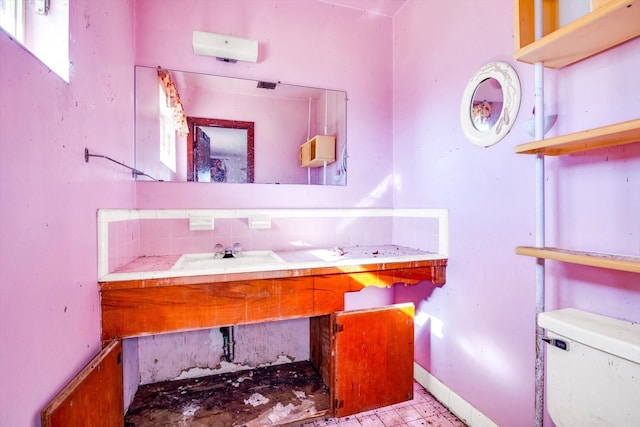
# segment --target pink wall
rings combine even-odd
[[[349,169],[346,187],[328,187],[297,185],[247,185],[232,184],[204,186],[190,183],[137,183],[137,202],[139,208],[315,207],[392,206],[391,184],[392,164],[389,153],[391,148],[391,18],[365,13],[361,10],[338,7],[324,2],[306,1],[247,0],[240,2],[213,0],[192,0],[186,8],[183,1],[165,0],[161,9],[154,0],[137,0],[136,5],[136,63],[140,65],[161,66],[168,68],[326,88],[346,91],[348,96],[347,140],[349,147]],[[259,58],[257,63],[239,62],[235,64],[223,63],[211,57],[194,55],[191,44],[192,29],[259,39]]]
[[[133,7],[130,1],[119,0],[104,8],[100,2],[77,0],[70,3],[70,51],[72,66],[70,84],[65,83],[0,31],[0,229],[0,425],[25,427],[39,424],[39,411],[100,349],[99,303],[96,280],[96,210],[100,207],[132,207],[135,202],[135,189],[130,172],[97,158],[86,164],[83,156],[85,147],[128,163],[133,163],[133,106]]]
[[[433,2],[410,0],[393,20],[320,2],[247,0],[240,3],[220,0],[164,1],[162,9],[152,0],[116,0],[105,9],[100,2],[77,0],[70,3],[71,83],[66,85],[6,36],[0,33],[0,259],[0,418],[4,426],[37,426],[41,407],[99,350],[99,303],[96,282],[96,209],[107,207],[142,208],[345,207],[363,206],[442,207],[450,208],[451,253],[447,284],[439,288],[424,286],[397,289],[397,300],[413,299],[420,310],[443,322],[442,339],[425,328],[418,329],[417,360],[434,375],[500,425],[533,425],[534,260],[513,255],[515,245],[533,243],[534,215],[533,158],[513,155],[513,145],[530,140],[520,128],[533,105],[532,66],[512,62],[512,10],[504,0]],[[256,186],[132,183],[130,173],[101,159],[83,160],[84,147],[133,164],[133,67],[134,63],[346,90],[348,94],[349,179],[347,187]],[[640,148],[639,144],[548,161],[549,242],[580,248],[638,254]],[[560,115],[554,132],[566,132],[637,117],[640,105],[640,82],[635,77],[640,65],[640,39],[560,71],[548,71],[548,104]],[[489,150],[473,146],[464,139],[458,120],[459,102],[467,80],[479,66],[494,59],[513,63],[523,82],[522,112],[509,136]],[[635,275],[549,263],[548,308],[571,306],[638,322],[639,294]],[[228,64],[193,55],[190,42],[193,29],[258,38],[261,51],[258,64]]]
[[[445,384],[501,426],[531,426],[534,422],[534,397],[535,259],[514,255],[514,246],[534,244],[534,157],[513,154],[513,146],[532,140],[522,129],[522,122],[530,118],[533,104],[533,66],[513,61],[513,9],[503,0],[432,2],[411,0],[394,18],[394,169],[397,185],[394,192],[394,207],[442,206],[450,209],[450,256],[447,284],[440,288],[409,288],[396,290],[396,299],[414,299],[419,311],[443,322],[442,339],[431,330],[433,320],[417,330],[417,361]],[[547,160],[548,244],[578,249],[639,255],[640,228],[640,144]],[[559,71],[547,71],[546,105],[560,115],[551,136],[636,118],[640,110],[640,81],[635,77],[640,66],[640,39]],[[460,100],[468,79],[483,64],[497,59],[512,64],[520,76],[523,94],[520,114],[511,132],[499,144],[487,149],[474,146],[465,139],[459,121]],[[637,275],[547,262],[547,309],[573,307],[635,322],[639,321],[640,292]]]

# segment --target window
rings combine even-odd
[[[8,34],[21,43],[24,43],[24,0],[0,0],[0,25]]]
[[[160,139],[160,161],[175,173],[176,171],[176,131],[174,121],[174,113],[172,108],[168,105],[168,101],[163,88],[162,84],[159,84],[159,93]]]
[[[28,50],[45,65],[64,80],[69,83],[69,0],[0,0],[0,27],[14,39]]]

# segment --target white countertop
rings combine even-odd
[[[207,268],[188,270],[171,270],[178,260],[180,256],[164,256],[140,257],[110,273],[100,278],[98,282],[108,282],[206,275],[221,274],[246,273],[265,271],[294,270],[333,267],[347,267],[363,265],[447,259],[446,255],[395,245],[373,245],[327,249],[306,249],[282,251],[273,251],[283,262],[258,265],[248,265],[230,266],[223,268]]]

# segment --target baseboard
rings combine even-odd
[[[470,427],[498,427],[498,425],[450,389],[418,364],[414,362],[414,378],[439,401],[466,424]]]

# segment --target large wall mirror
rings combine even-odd
[[[177,132],[166,123],[178,121],[175,110],[167,109],[168,98],[157,68],[137,66],[135,70],[135,164],[137,169],[159,181],[187,181],[213,183],[305,184],[346,185],[346,92],[299,86],[171,70],[161,70],[169,75],[184,114],[183,131]],[[313,168],[301,167],[300,147],[317,135],[330,135],[335,137],[335,159]],[[150,179],[143,176],[138,179]]]

